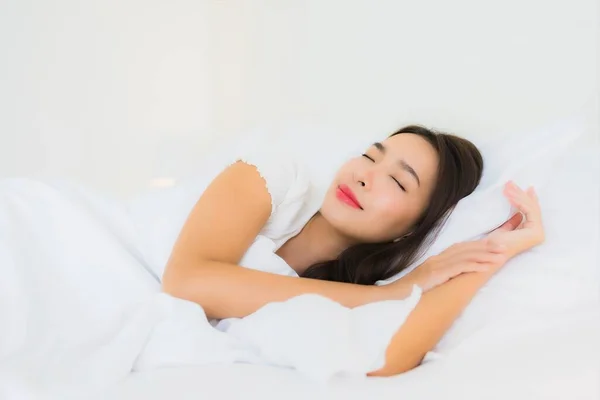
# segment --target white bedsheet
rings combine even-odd
[[[159,284],[137,250],[136,233],[125,208],[85,189],[67,184],[52,184],[22,179],[0,181],[0,292],[2,296],[0,303],[0,398],[89,398],[91,394],[109,388],[132,371],[146,371],[167,367],[244,363],[294,368],[313,380],[324,381],[337,374],[342,374],[365,378],[365,373],[383,367],[385,350],[391,338],[420,299],[421,291],[415,286],[411,296],[404,300],[378,302],[351,309],[318,295],[302,295],[283,302],[269,304],[246,318],[230,320],[222,332],[211,326],[199,305],[160,293]]]
[[[395,377],[358,380],[339,377],[326,385],[318,384],[291,370],[252,365],[213,366],[205,367],[164,369],[133,375],[100,398],[117,400],[134,399],[154,400],[231,399],[318,399],[343,400],[352,399],[471,400],[597,400],[600,396],[600,349],[599,344],[600,330],[598,309],[591,308],[574,314],[559,315],[545,321],[533,321],[510,332],[497,332],[493,335],[483,332],[460,351]]]
[[[460,345],[447,347],[440,358],[432,358],[420,367],[400,376],[388,379],[335,376],[330,384],[320,383],[313,378],[326,378],[344,366],[356,375],[366,368],[382,362],[381,353],[389,339],[418,298],[418,292],[406,303],[384,302],[376,309],[369,307],[349,311],[315,296],[273,305],[242,324],[236,336],[216,331],[208,325],[199,306],[159,294],[159,285],[139,253],[135,230],[121,205],[76,187],[54,186],[27,180],[0,180],[0,332],[0,399],[68,398],[66,392],[77,398],[92,398],[89,389],[109,389],[100,398],[128,399],[249,398],[337,398],[484,399],[597,399],[600,372],[598,340],[600,333],[597,297],[561,289],[561,285],[552,285],[552,305],[559,305],[555,313],[545,312],[517,321],[487,319],[480,327],[466,326],[469,334],[453,333],[468,340],[449,340]],[[597,177],[583,161],[561,178],[566,205],[578,205],[559,216],[546,215],[548,227],[597,238],[597,221],[582,199],[597,199]],[[565,264],[548,270],[557,280],[563,272],[576,281],[598,279],[597,252],[579,248],[576,236],[549,252],[552,258],[560,251]],[[357,341],[340,341],[331,346],[325,345],[348,331],[339,326],[372,319]],[[327,312],[314,314],[314,303],[303,312],[300,306],[318,301],[320,312],[328,308],[339,317],[326,321]],[[267,314],[275,309],[273,321],[282,316],[299,316],[272,326]],[[306,330],[313,315],[325,324]],[[271,366],[294,366],[305,373]],[[307,341],[316,352],[296,345]],[[583,177],[565,185],[565,177]],[[340,358],[351,349],[351,358]],[[128,377],[130,369],[142,370]],[[530,277],[524,281],[533,284],[537,281]],[[568,254],[578,254],[569,263]],[[267,351],[257,353],[255,345]]]

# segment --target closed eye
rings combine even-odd
[[[390,176],[396,183],[402,191],[406,192],[406,190],[404,186],[395,178],[392,176]],[[362,154],[363,157],[371,161],[371,162],[375,162],[375,160],[373,158],[366,154]]]
[[[406,192],[406,190],[404,186],[395,178],[392,175],[391,177],[401,189],[402,190],[405,192]]]

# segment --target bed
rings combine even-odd
[[[267,342],[278,342],[285,355],[315,354],[304,374],[256,358],[238,358],[231,336],[215,332],[197,304],[162,295],[157,277],[152,277],[145,265],[149,255],[139,241],[141,233],[148,233],[152,247],[162,245],[167,256],[170,246],[164,235],[164,222],[172,222],[171,214],[155,211],[164,209],[165,201],[177,200],[184,185],[142,196],[153,200],[153,206],[133,201],[127,205],[63,181],[51,183],[26,179],[0,180],[0,290],[7,300],[0,303],[0,319],[5,326],[0,333],[0,395],[7,398],[40,398],[58,394],[96,393],[99,399],[284,398],[393,398],[429,399],[443,396],[458,399],[598,399],[600,338],[599,197],[600,167],[598,145],[592,131],[569,145],[552,167],[547,161],[542,168],[550,181],[539,189],[547,242],[513,259],[476,296],[437,345],[427,354],[421,367],[392,378],[334,375],[330,381],[315,379],[308,374],[316,366],[315,361],[327,361],[313,347],[322,341],[326,320],[330,339],[322,352],[341,340],[329,332],[337,332],[338,320],[326,316],[320,321],[314,308],[292,313],[293,299],[279,303],[285,313],[263,320],[262,335]],[[313,341],[308,349],[296,343],[309,343],[303,331],[286,331],[286,322],[308,321]],[[397,319],[399,308],[376,308],[379,320],[386,323]],[[528,143],[517,135],[501,137],[506,148],[515,149],[515,142]],[[197,200],[197,194],[186,192],[188,204]],[[381,324],[368,324],[368,331],[381,330]],[[170,223],[172,235],[178,235],[177,224]],[[541,130],[544,135],[562,138],[551,131]],[[469,209],[458,222],[468,220]],[[167,207],[183,215],[179,207]],[[323,144],[324,135],[314,137]],[[499,152],[500,142],[491,148]]]
[[[149,2],[140,13],[139,3],[79,5],[74,13],[72,1],[13,3],[0,13],[7,35],[0,45],[7,55],[0,69],[9,80],[1,95],[6,117],[1,119],[0,176],[68,176],[126,197],[148,186],[165,187],[193,168],[197,159],[210,156],[209,144],[253,126],[273,122],[288,126],[293,118],[342,122],[355,131],[383,132],[394,128],[399,119],[444,126],[460,132],[494,136],[496,127],[522,127],[571,110],[597,92],[593,0],[574,2],[515,2],[496,6],[438,2],[445,12],[431,13],[432,4],[389,2],[378,7],[362,2],[298,2],[292,7],[274,2],[248,3],[246,13],[223,2]],[[596,399],[600,398],[600,259],[599,210],[600,152],[597,128],[569,154],[568,160],[540,195],[549,236],[546,244],[508,264],[477,296],[421,366],[397,377],[360,379],[336,377],[329,383],[318,383],[291,369],[239,363],[173,367],[130,373],[125,369],[113,375],[128,375],[96,396],[100,399],[365,399]],[[37,357],[47,350],[37,336],[36,325],[25,318],[22,306],[38,310],[39,323],[64,326],[66,344],[84,330],[102,330],[110,321],[109,315],[121,306],[115,293],[145,295],[145,287],[130,288],[125,282],[141,280],[134,266],[141,257],[124,244],[131,229],[114,214],[99,219],[112,223],[95,227],[104,253],[70,236],[50,236],[41,228],[53,226],[59,234],[65,220],[29,218],[30,227],[7,232],[0,229],[0,378],[0,399],[38,399],[26,381],[22,386],[10,376],[11,361],[3,357],[26,339],[41,345],[30,349],[25,372],[45,376],[44,370],[59,369],[63,361]],[[60,255],[75,283],[93,282],[79,300],[61,296],[76,285],[57,285],[57,276],[45,270],[12,268],[13,257],[2,245],[15,242],[21,236],[20,260],[33,267],[46,261],[27,246],[31,240],[54,244],[43,249]],[[16,196],[10,210],[0,206],[0,228],[19,211],[26,211],[18,201],[42,200],[39,216],[51,206],[73,217],[76,203],[65,203],[41,187],[46,197]],[[74,255],[88,252],[92,266],[114,271],[132,268],[128,276],[108,281],[82,267]],[[35,294],[53,290],[54,301],[26,301],[22,294]],[[53,319],[43,311],[57,304],[67,308]],[[69,222],[85,230],[83,214]],[[598,122],[597,99],[592,116]],[[411,53],[419,63],[405,61]],[[124,233],[116,241],[112,231]],[[290,143],[303,143],[299,135]],[[399,23],[397,15],[409,15]]]
[[[599,188],[600,172],[597,143],[592,136],[580,138],[552,170],[550,181],[539,190],[547,242],[511,260],[477,295],[418,368],[393,378],[333,376],[330,381],[316,380],[290,368],[275,367],[265,362],[258,365],[225,357],[216,334],[196,305],[161,294],[159,282],[144,269],[145,257],[137,252],[138,232],[161,232],[160,226],[138,226],[121,202],[96,196],[77,186],[20,179],[0,181],[0,221],[3,228],[0,243],[0,267],[3,273],[0,290],[7,300],[0,303],[0,317],[5,326],[0,333],[0,394],[8,398],[43,398],[35,394],[83,393],[77,385],[101,398],[115,399],[268,398],[390,398],[402,395],[412,399],[451,398],[598,399],[600,315],[598,285],[600,278],[598,250],[599,234]],[[271,320],[261,327],[266,338],[272,331],[275,339],[297,353],[311,352],[296,344],[307,337],[292,339]],[[310,321],[320,336],[323,326],[313,323],[316,313],[306,310],[305,314],[294,312],[278,315],[285,318]],[[148,223],[155,208],[141,209],[138,220]],[[153,364],[152,356],[159,355],[159,362]],[[196,342],[186,342],[188,333]],[[154,205],[162,207],[164,197]]]
[[[598,150],[593,141],[583,140],[569,153],[564,166],[540,195],[549,239],[541,248],[525,255],[501,272],[474,300],[440,344],[420,367],[396,377],[359,379],[337,377],[327,384],[312,381],[290,369],[245,364],[168,368],[132,374],[109,391],[101,398],[157,400],[161,399],[180,400],[202,398],[235,399],[239,398],[334,399],[370,398],[451,399],[596,399],[600,396],[600,310],[598,296],[600,268],[598,260],[599,192],[598,184],[600,180]]]

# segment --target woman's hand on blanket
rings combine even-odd
[[[428,259],[404,277],[397,281],[398,285],[403,284],[417,284],[423,291],[427,291],[450,280],[460,274],[472,272],[494,272],[505,264],[508,259],[506,246],[497,243],[486,238],[477,241],[463,242],[453,245],[441,253]],[[394,282],[388,286],[394,285]]]
[[[545,234],[542,222],[541,210],[537,196],[532,186],[525,191],[512,182],[508,182],[505,187],[504,194],[512,205],[520,211],[514,215],[501,226],[490,233],[487,237],[495,243],[503,245],[507,247],[509,257],[513,257],[538,245],[544,242],[545,238]]]

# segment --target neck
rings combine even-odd
[[[286,242],[277,253],[300,275],[313,264],[323,262],[337,258],[339,254],[352,245],[356,244],[356,241],[343,235],[332,226],[320,213],[316,213],[309,221],[298,235]],[[305,250],[310,248],[310,252]]]

